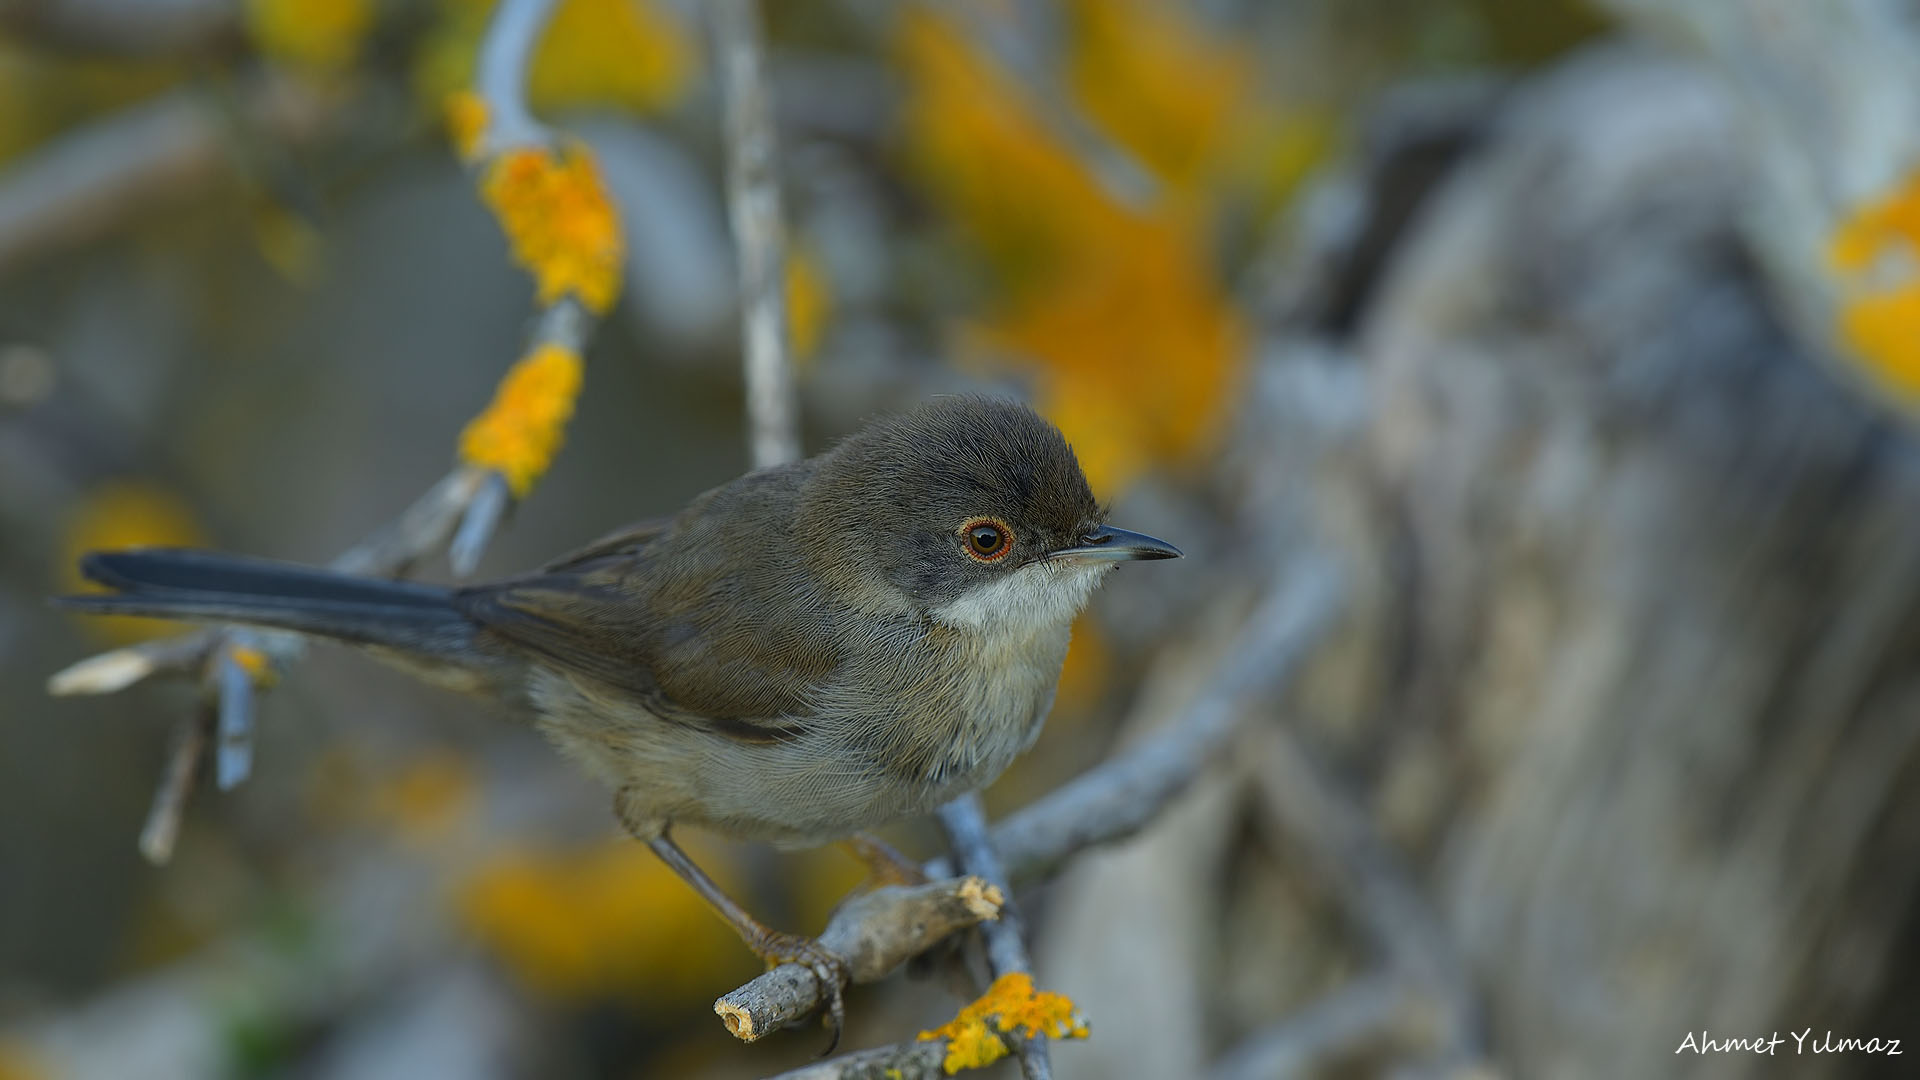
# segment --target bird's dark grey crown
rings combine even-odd
[[[906,412],[875,419],[824,455],[807,486],[803,516],[819,529],[832,523],[876,544],[872,553],[895,580],[930,587],[923,574],[953,566],[955,531],[970,518],[987,515],[1010,525],[1020,539],[1008,568],[1037,553],[1071,544],[1102,516],[1071,447],[1056,428],[1020,401],[982,396],[951,396],[934,399]]]

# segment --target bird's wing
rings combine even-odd
[[[784,580],[770,580],[766,570],[715,553],[685,552],[665,572],[645,551],[595,546],[592,557],[569,562],[569,567],[498,585],[463,590],[455,602],[496,642],[570,676],[591,680],[663,719],[706,728],[743,741],[770,741],[800,734],[810,713],[809,692],[832,673],[840,661],[834,638]]]
[[[625,526],[550,562],[541,568],[543,572],[554,572],[580,568],[605,557],[636,554],[648,544],[666,532],[673,521],[672,517],[656,517]]]

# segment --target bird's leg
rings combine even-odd
[[[871,882],[877,885],[893,884],[914,886],[926,884],[929,880],[920,865],[874,834],[861,831],[839,842],[840,847],[862,863],[867,868]]]
[[[671,840],[664,828],[644,838],[650,849],[696,891],[739,934],[747,947],[772,967],[791,961],[811,969],[827,998],[831,1040],[822,1057],[836,1048],[844,1021],[843,985],[850,979],[846,962],[811,938],[773,930],[757,920],[728,895]]]

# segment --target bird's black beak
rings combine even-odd
[[[1181,551],[1165,542],[1147,535],[1107,526],[1101,526],[1082,537],[1078,545],[1054,551],[1049,557],[1087,562],[1110,562],[1183,558]]]

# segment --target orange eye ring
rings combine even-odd
[[[1005,522],[995,518],[983,517],[970,520],[959,530],[962,548],[970,559],[983,563],[992,563],[1004,558],[1013,548],[1015,541],[1015,533]]]

